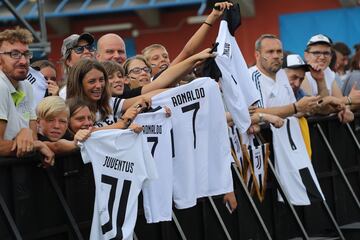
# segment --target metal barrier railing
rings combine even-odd
[[[353,124],[342,125],[338,123],[334,116],[319,118],[310,118],[309,122],[313,152],[313,163],[327,202],[321,203],[326,215],[317,208],[310,208],[308,212],[306,207],[294,207],[286,199],[286,193],[282,189],[277,180],[277,175],[270,160],[268,165],[272,174],[268,179],[266,198],[262,203],[251,197],[247,188],[235,165],[233,165],[233,176],[238,206],[237,210],[230,215],[222,202],[222,196],[217,196],[199,199],[197,206],[191,209],[179,210],[174,209],[172,223],[146,224],[141,210],[135,230],[137,239],[245,239],[249,238],[258,239],[287,239],[296,236],[301,236],[307,240],[312,235],[327,233],[332,236],[337,235],[342,239],[346,239],[338,223],[344,224],[360,220],[359,208],[360,184],[360,160],[359,133],[353,130],[358,128]],[[51,169],[41,169],[36,166],[40,159],[38,155],[20,159],[14,158],[0,158],[0,239],[22,239],[26,238],[37,239],[49,237],[53,239],[86,239],[89,235],[92,211],[94,188],[90,173],[82,174],[92,169],[84,169],[78,154],[65,156],[57,160],[58,166]],[[53,199],[41,208],[35,204],[30,209],[26,201],[33,203],[51,195]],[[281,192],[288,206],[287,210],[283,208],[283,204],[276,201],[277,189]],[[297,232],[288,233],[282,226],[297,224]],[[313,225],[317,223],[327,221],[328,225],[314,229]],[[334,143],[346,143],[346,150],[341,146],[333,147]],[[29,183],[37,183],[46,182],[46,186],[34,186]],[[356,114],[356,120],[360,121],[360,116]],[[59,219],[51,225],[53,218]],[[342,151],[351,156],[346,158]],[[25,170],[29,173],[22,176]],[[342,179],[342,185],[337,179]],[[348,196],[343,192],[348,191]]]

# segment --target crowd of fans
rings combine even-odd
[[[28,45],[34,40],[30,32],[22,28],[8,29],[0,33],[0,156],[13,156],[22,157],[38,150],[44,157],[43,163],[45,167],[55,164],[55,155],[69,153],[78,150],[78,142],[86,141],[93,131],[112,128],[124,129],[129,128],[138,133],[143,129],[133,121],[137,114],[150,106],[152,96],[181,84],[185,84],[198,77],[199,73],[193,71],[195,67],[199,69],[203,61],[216,55],[208,49],[198,52],[208,32],[225,10],[232,7],[232,3],[217,3],[214,9],[203,24],[186,44],[180,54],[172,61],[165,47],[160,44],[153,44],[142,50],[141,54],[128,58],[123,38],[113,33],[108,33],[99,38],[95,47],[95,38],[89,33],[74,34],[64,39],[61,51],[64,71],[61,75],[66,79],[64,83],[57,82],[57,73],[54,66],[50,61],[42,60],[31,63],[32,55]],[[276,35],[264,34],[259,37],[255,44],[256,65],[248,68],[254,83],[259,80],[271,90],[263,89],[263,103],[258,102],[249,107],[251,123],[247,133],[252,134],[260,131],[260,125],[264,122],[280,128],[284,123],[284,118],[291,116],[301,117],[315,115],[337,114],[340,121],[344,123],[351,122],[354,118],[353,112],[360,108],[360,50],[351,57],[351,50],[343,43],[333,43],[327,36],[320,34],[313,36],[304,45],[304,60],[297,54],[285,54],[280,40]],[[44,93],[33,92],[32,86],[26,79],[30,66],[41,73],[46,80],[47,90],[42,101],[34,108],[32,102],[35,95]],[[272,85],[285,81],[291,88],[288,93],[294,100],[273,102],[271,94]],[[227,117],[229,126],[233,124],[231,116],[228,112]],[[237,208],[233,198],[229,200],[232,208]],[[261,79],[257,73],[261,72]]]

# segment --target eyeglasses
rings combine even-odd
[[[33,53],[29,51],[21,52],[17,50],[13,50],[9,52],[0,52],[0,54],[5,54],[10,56],[11,58],[19,60],[23,56],[24,56],[26,60],[27,58],[27,60],[32,58],[33,57]]]
[[[131,72],[135,74],[140,74],[142,70],[143,71],[146,73],[150,73],[151,71],[152,70],[148,67],[139,68],[141,67],[136,67],[130,70],[129,71],[128,73],[130,74]]]
[[[85,48],[90,52],[94,52],[96,50],[94,46],[92,45],[86,45],[84,46],[77,46],[70,49],[71,50],[75,50],[73,51],[77,54],[82,54],[84,52]]]
[[[314,55],[316,57],[320,57],[322,55],[325,57],[329,57],[331,56],[331,52],[327,51],[321,52],[323,51],[311,51],[313,52],[308,52]]]

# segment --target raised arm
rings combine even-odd
[[[142,94],[148,93],[152,91],[165,88],[173,84],[178,80],[184,75],[188,73],[189,73],[196,63],[203,61],[210,57],[214,57],[216,55],[209,52],[212,50],[208,48],[204,50],[172,66],[171,66],[167,69],[155,80],[148,84],[143,86],[142,90]]]
[[[230,9],[233,5],[232,3],[226,2],[218,2],[217,4],[216,2],[212,11],[208,16],[205,21],[195,33],[189,40],[186,44],[183,49],[179,54],[171,63],[171,65],[177,64],[197,52],[199,48],[208,35],[209,30],[210,31],[211,27],[216,21],[223,13],[225,9]]]

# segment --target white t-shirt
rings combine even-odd
[[[152,106],[168,106],[172,112],[172,121],[174,137],[174,160],[173,164],[174,180],[174,188],[173,199],[177,208],[188,208],[196,205],[196,199],[201,197],[217,195],[227,193],[233,191],[233,187],[231,171],[231,162],[232,160],[227,130],[227,126],[224,109],[219,88],[215,81],[209,78],[199,78],[188,84],[168,90],[152,98]]]
[[[222,77],[220,79],[221,86],[224,97],[224,102],[234,121],[237,126],[242,133],[246,132],[251,123],[248,107],[258,101],[260,97],[255,87],[251,82],[251,78],[245,61],[234,37],[230,34],[227,22],[223,19],[220,24],[220,29],[216,40],[219,44],[217,48],[217,55],[215,60],[221,72]]]
[[[139,114],[134,120],[135,123],[143,126],[143,136],[148,143],[153,157],[155,161],[159,178],[150,182],[147,186],[143,188],[143,199],[144,211],[147,223],[154,223],[162,221],[171,221],[172,217],[172,209],[173,175],[172,160],[171,119],[166,117],[164,109],[159,111]]]
[[[309,205],[313,199],[322,200],[324,199],[322,192],[312,165],[306,150],[302,135],[297,118],[295,117],[288,117],[284,125],[280,128],[271,127],[273,135],[273,144],[275,159],[275,167],[280,179],[281,183],[288,195],[292,204],[297,205]],[[281,196],[278,200],[282,201]]]
[[[328,66],[324,71],[325,80],[327,89],[328,89],[329,95],[332,95],[332,86],[335,79],[335,72],[333,72]],[[306,72],[306,77],[309,83],[311,90],[312,97],[318,95],[318,89],[316,80],[313,78],[310,72]]]
[[[93,219],[92,223],[90,239],[102,240],[113,239],[133,239],[133,232],[137,217],[138,201],[138,196],[143,185],[146,184],[148,179],[156,178],[157,174],[155,164],[147,144],[144,140],[142,134],[137,134],[129,130],[112,129],[99,131],[92,133],[91,137],[84,142],[81,148],[81,153],[84,163],[91,163],[93,168],[96,190]]]
[[[259,103],[259,107],[271,107],[282,106],[296,102],[296,100],[292,89],[290,85],[286,74],[284,70],[282,69],[279,70],[276,75],[276,81],[262,73],[255,65],[249,69],[254,83],[260,94],[261,99]]]
[[[33,91],[31,85],[28,81],[18,81],[18,89],[15,89],[5,74],[0,70],[0,119],[7,121],[7,123],[4,135],[4,140],[13,140],[22,128],[29,128],[29,120],[36,120],[36,115],[35,110],[33,107]],[[17,91],[21,91],[25,94],[24,98],[16,107],[11,94]]]

